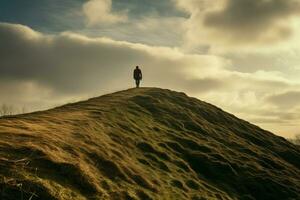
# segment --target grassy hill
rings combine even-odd
[[[0,123],[0,194],[2,200],[31,199],[66,199],[95,199],[138,200],[159,199],[182,200],[186,199],[197,200],[213,199],[220,200],[240,199],[245,200],[257,199],[270,200],[300,199],[300,149],[286,140],[238,118],[212,105],[177,92],[154,88],[141,88],[123,91],[41,112],[1,118]]]

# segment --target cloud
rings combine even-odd
[[[198,79],[192,79],[185,82],[183,86],[185,91],[186,89],[192,93],[201,94],[211,91],[218,91],[223,89],[227,87],[226,81],[213,78],[202,78]]]
[[[219,11],[211,11],[207,13],[204,19],[204,26],[222,32],[222,36],[227,38],[232,42],[243,42],[243,43],[256,41],[263,42],[271,42],[287,38],[291,33],[290,27],[286,23],[288,18],[299,13],[300,9],[300,2],[293,0],[288,1],[284,0],[229,0],[223,9]]]
[[[267,101],[280,108],[285,109],[294,109],[295,107],[300,106],[300,91],[289,91],[283,93],[271,95],[272,96],[267,97]]]
[[[126,22],[127,18],[126,11],[122,11],[121,13],[113,13],[112,10],[112,0],[90,0],[84,4],[83,7],[83,12],[87,20],[87,25],[90,26],[95,26],[99,25],[112,24],[122,22]]]
[[[93,38],[70,32],[51,35],[38,32],[26,26],[16,24],[0,23],[0,87],[1,91],[0,98],[0,104],[9,102],[20,107],[26,104],[29,110],[37,110],[71,101],[128,88],[133,86],[132,71],[134,66],[140,65],[144,75],[143,86],[152,86],[183,91],[190,95],[215,104],[246,119],[263,119],[267,120],[271,117],[262,112],[256,112],[259,107],[263,112],[274,108],[274,104],[266,100],[274,90],[281,91],[294,90],[300,87],[298,83],[285,78],[281,73],[274,71],[239,72],[232,70],[232,60],[220,56],[192,54],[184,53],[177,48],[161,47],[115,40],[101,37]],[[285,115],[287,111],[275,110]]]
[[[177,85],[180,87],[185,80],[186,82],[190,71],[198,70],[202,72],[202,77],[217,73],[222,66],[223,58],[215,56],[186,55],[175,49],[163,47],[157,47],[112,40],[107,38],[92,38],[68,32],[56,35],[46,35],[35,31],[25,26],[20,25],[0,23],[0,51],[1,57],[0,78],[8,81],[15,81],[30,82],[52,91],[51,95],[57,95],[74,96],[86,94],[92,94],[98,91],[102,91],[108,88],[112,90],[117,88],[124,89],[131,86],[131,68],[137,64],[141,65],[146,75],[145,80],[149,85],[154,85],[164,87],[173,87]],[[11,91],[6,90],[7,94]],[[167,79],[164,77],[173,77]]]
[[[198,44],[207,44],[223,46],[239,46],[244,45],[253,46],[253,44],[265,45],[289,39],[295,31],[292,21],[292,18],[299,17],[300,9],[300,0],[215,0],[217,1],[201,0],[197,1],[193,0],[176,0],[177,6],[190,14],[190,17],[187,22],[186,25],[188,29],[187,33],[187,39],[191,44],[195,42]]]

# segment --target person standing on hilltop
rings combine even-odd
[[[140,82],[142,79],[142,73],[140,69],[139,70],[139,66],[136,66],[135,71],[134,69],[133,77],[135,80],[136,84],[136,88],[139,88]]]

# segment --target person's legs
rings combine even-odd
[[[140,80],[136,79],[136,86],[138,89],[140,82]]]

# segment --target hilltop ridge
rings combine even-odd
[[[128,200],[185,199],[200,200],[209,199],[222,200],[277,199],[300,199],[300,148],[284,139],[230,114],[213,105],[174,91],[156,88],[140,88],[126,90],[55,108],[50,110],[2,118],[0,120],[0,181],[1,199],[9,200],[18,199],[66,199],[124,199]]]

